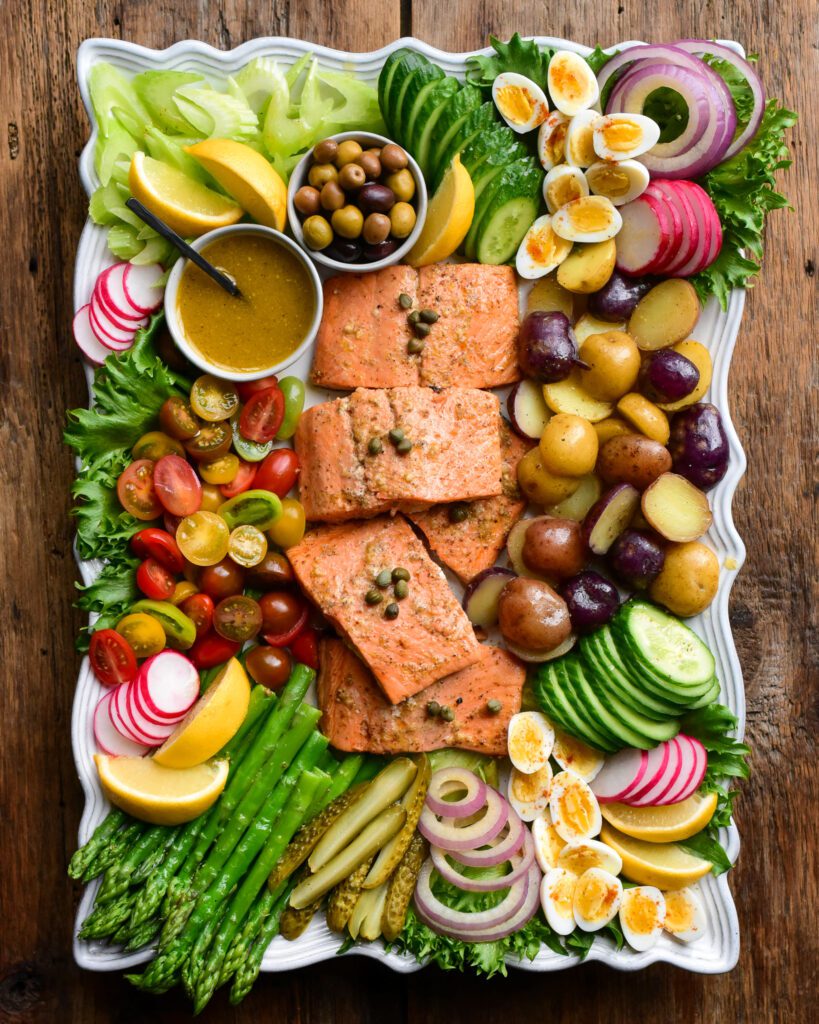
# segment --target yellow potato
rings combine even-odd
[[[588,371],[581,368],[580,379],[583,388],[594,397],[603,401],[616,401],[628,392],[635,386],[640,368],[640,352],[632,338],[625,332],[612,330],[604,333],[593,334],[584,341],[580,350],[580,357],[589,367]]]
[[[569,519],[578,522],[582,522],[588,512],[602,494],[602,482],[596,474],[591,473],[581,478],[577,490],[570,496],[548,509],[549,514],[555,517]]]
[[[663,445],[667,444],[670,436],[670,427],[668,418],[660,408],[638,393],[633,392],[623,396],[617,404],[617,411],[642,434]]]
[[[542,506],[551,506],[566,499],[579,488],[580,478],[553,474],[546,470],[542,462],[539,447],[534,447],[518,462],[517,473],[520,489],[529,501]]]
[[[651,351],[671,346],[683,340],[694,329],[700,314],[700,304],[696,291],[688,281],[678,278],[673,278],[661,282],[649,291],[636,305],[629,321],[628,332],[642,350]]]
[[[570,321],[574,321],[574,296],[559,284],[553,273],[536,281],[530,291],[527,298],[527,311],[562,312]]]
[[[676,412],[700,401],[708,390],[712,378],[713,366],[709,351],[700,343],[692,339],[688,339],[672,346],[675,351],[689,359],[699,369],[700,377],[698,385],[690,394],[675,402],[669,403],[658,403],[659,407],[667,412]]]
[[[577,320],[574,326],[574,332],[577,340],[578,346],[582,346],[587,338],[594,334],[605,333],[612,331],[626,331],[626,325],[624,321],[620,322],[610,322],[598,319],[585,311]]]
[[[616,254],[615,239],[600,242],[574,246],[571,252],[557,270],[557,280],[562,287],[573,293],[589,294],[599,290],[607,283],[614,269]]]
[[[602,447],[607,441],[614,437],[633,435],[637,433],[635,428],[624,420],[618,417],[609,417],[593,424],[598,437],[599,447]]]
[[[566,380],[543,386],[544,399],[548,407],[555,413],[568,413],[576,415],[595,423],[608,417],[612,414],[614,407],[612,403],[598,400],[589,394],[583,387],[580,381],[580,369],[575,369]]]
[[[716,555],[710,548],[698,541],[670,545],[666,551],[664,567],[652,584],[649,591],[651,598],[664,606],[672,613],[682,617],[694,616],[705,610],[712,602],[717,592],[719,580],[719,562]]]
[[[579,477],[591,472],[597,459],[598,449],[598,440],[592,424],[581,416],[564,413],[559,413],[551,418],[544,429],[539,442],[541,460],[546,470],[554,474]]]

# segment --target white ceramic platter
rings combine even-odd
[[[88,92],[88,74],[94,62],[108,61],[130,74],[152,69],[192,69],[220,82],[255,57],[272,57],[286,67],[309,51],[330,69],[353,71],[367,81],[375,82],[386,57],[396,48],[407,45],[421,51],[448,73],[463,77],[468,54],[446,53],[412,38],[401,39],[378,51],[358,54],[338,51],[287,38],[258,38],[226,53],[196,41],[182,41],[161,52],[118,40],[90,39],[78,51],[77,72],[82,95],[93,129],[80,160],[80,177],[88,195],[98,185],[92,161],[97,132]],[[715,369],[708,398],[721,409],[732,455],[727,475],[710,494],[715,519],[707,538],[721,561],[721,583],[716,601],[692,623],[715,654],[722,701],[739,717],[740,737],[744,728],[745,703],[741,672],[730,629],[727,604],[731,587],[746,554],[732,521],[731,500],[747,463],[729,415],[727,377],[744,307],[744,291],[734,291],[725,314],[713,299],[704,310],[694,334],[710,349]],[[627,948],[618,952],[607,938],[596,939],[587,958],[624,971],[639,970],[659,960],[696,973],[728,972],[737,962],[739,951],[738,921],[727,875],[707,877],[700,885],[708,917],[708,933],[695,944],[680,944],[666,935],[650,950],[639,954]],[[102,692],[85,657],[81,667],[73,706],[72,735],[74,758],[86,799],[78,840],[84,843],[109,810],[99,786],[93,760],[92,711]],[[335,957],[340,938],[328,930],[322,915],[317,915],[306,933],[295,943],[276,937],[265,955],[262,971],[286,971]],[[74,278],[74,309],[88,302],[96,277],[113,260],[106,247],[104,230],[87,221],[78,246]],[[100,943],[74,940],[74,955],[78,965],[96,971],[121,970],[149,960],[149,952],[123,954]],[[352,948],[347,955],[373,956],[397,972],[409,973],[422,967],[412,957],[385,952],[380,943],[364,944]],[[542,972],[559,970],[578,965],[577,957],[558,955],[544,948],[533,961],[509,961],[519,969]],[[721,840],[733,862],[738,855],[740,842],[736,826],[722,830]],[[585,55],[591,49],[559,38],[537,37],[540,45],[571,49]],[[96,886],[87,887],[78,909],[76,930],[91,909]],[[99,570],[99,562],[79,562],[80,573],[87,584]],[[310,362],[309,354],[288,369],[306,380]],[[326,400],[331,394],[308,388],[307,404]],[[611,48],[622,49],[636,44],[628,41]],[[742,55],[739,44],[726,43]],[[90,386],[93,372],[86,370]]]

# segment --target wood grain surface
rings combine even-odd
[[[69,490],[74,466],[60,440],[64,411],[86,401],[85,381],[70,335],[73,256],[86,211],[75,164],[88,129],[74,77],[75,48],[87,36],[113,36],[158,48],[192,36],[227,49],[257,35],[292,35],[356,51],[377,48],[403,33],[457,51],[483,46],[489,33],[555,34],[591,44],[707,35],[738,39],[758,54],[766,88],[802,115],[791,141],[796,164],[785,185],[796,211],[771,216],[764,274],[749,298],[731,373],[731,412],[748,455],[749,470],[735,500],[735,521],[748,546],[748,560],[731,597],[732,618],[748,696],[748,737],[755,750],[754,773],[737,806],[743,851],[730,880],[739,910],[743,952],[730,976],[700,977],[659,965],[633,976],[591,965],[551,976],[518,973],[488,983],[429,970],[403,979],[373,961],[348,958],[288,975],[264,975],[241,1008],[231,1009],[222,992],[202,1016],[205,1021],[365,1024],[370,1021],[421,1024],[542,1020],[616,1024],[648,1019],[694,1022],[805,1022],[816,1021],[818,872],[816,855],[817,735],[817,540],[814,502],[817,404],[816,378],[817,152],[817,14],[814,0],[657,0],[582,0],[562,5],[533,0],[261,0],[257,3],[154,0],[0,0],[0,92],[3,118],[0,145],[0,381],[0,500],[2,504],[0,647],[4,674],[0,726],[0,1021],[87,1024],[189,1020],[189,1007],[180,996],[142,997],[117,975],[82,973],[71,960],[72,926],[79,890],[65,877],[83,801],[70,750],[71,703],[78,662],[72,643],[81,618],[71,605],[74,576]]]

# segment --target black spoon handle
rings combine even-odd
[[[166,224],[152,213],[140,202],[131,196],[126,201],[126,206],[150,227],[167,240],[184,256],[194,263],[232,296],[237,297],[241,294],[235,282],[216,268]]]

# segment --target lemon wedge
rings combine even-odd
[[[703,829],[712,818],[717,806],[717,793],[711,793],[704,796],[697,793],[680,803],[661,806],[635,807],[620,803],[601,804],[601,812],[606,821],[621,832],[630,837],[654,843],[674,842],[688,838]]]
[[[237,203],[189,177],[181,171],[138,151],[133,155],[129,172],[129,185],[132,195],[183,237],[194,237],[214,229],[234,224],[243,216],[243,210]]]
[[[137,819],[159,825],[175,825],[191,821],[209,809],[220,795],[227,781],[229,766],[227,760],[202,764],[192,768],[178,770],[162,767],[153,758],[131,757],[114,757],[97,753],[95,760],[104,793],[113,804]]]
[[[287,188],[282,178],[268,161],[258,152],[246,144],[228,139],[210,138],[185,148],[240,205],[246,211],[260,224],[283,231],[286,223]]]
[[[711,863],[690,854],[674,843],[652,843],[626,836],[605,822],[599,839],[618,853],[623,861],[622,875],[637,884],[655,886],[661,889],[680,889],[692,885],[711,870]]]
[[[157,764],[174,769],[184,769],[200,764],[218,752],[235,734],[247,714],[251,688],[247,674],[239,662],[233,657],[225,666],[204,694],[164,743],[154,754],[153,759]]]
[[[429,203],[426,218],[420,235],[407,257],[407,262],[414,267],[420,267],[441,261],[452,255],[464,239],[470,228],[474,214],[475,196],[473,184],[468,171],[461,163],[459,155],[456,155],[447,169],[440,185]]]

